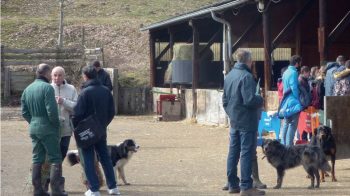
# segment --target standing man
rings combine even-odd
[[[101,84],[105,86],[111,91],[113,90],[112,84],[110,76],[101,66],[100,62],[98,61],[94,61],[92,65],[93,65],[97,72],[97,78],[100,82]]]
[[[101,131],[103,136],[102,139],[93,145],[82,149],[84,164],[84,168],[85,174],[89,183],[89,190],[85,192],[85,196],[100,196],[99,190],[100,186],[94,163],[95,155],[95,150],[98,155],[101,164],[102,164],[108,187],[108,193],[112,195],[120,195],[119,191],[117,187],[112,164],[107,148],[107,136],[106,129],[114,117],[115,112],[113,98],[111,92],[97,80],[97,72],[93,66],[86,66],[82,69],[84,82],[81,93],[78,99],[76,107],[74,109],[74,115],[73,122],[74,126],[78,126],[79,122],[85,119],[89,116],[93,114],[98,118],[99,122],[103,128]]]
[[[290,60],[290,64],[287,69],[284,73],[282,78],[283,86],[283,98],[281,104],[281,108],[280,113],[284,120],[284,125],[282,130],[282,134],[281,143],[287,146],[292,146],[296,130],[298,125],[299,115],[302,108],[299,98],[300,94],[299,90],[298,73],[297,68],[301,67],[301,57],[297,55],[293,55]]]
[[[251,177],[252,173],[252,167],[253,157],[256,150],[256,144],[259,114],[258,113],[263,105],[263,98],[259,95],[256,94],[256,83],[251,72],[252,61],[251,52],[246,50],[239,50],[236,55],[238,61],[231,72],[227,76],[224,82],[223,105],[225,111],[229,117],[231,126],[230,131],[230,140],[229,151],[227,161],[227,172],[229,192],[232,193],[239,193],[243,196],[249,195],[265,195],[265,191],[261,191],[253,187],[253,181]],[[241,171],[241,181],[237,176],[237,164],[240,159]]]
[[[53,87],[49,84],[51,68],[46,64],[40,64],[37,69],[36,73],[37,79],[25,89],[21,97],[22,115],[30,125],[30,136],[32,140],[32,144],[33,148],[32,153],[33,153],[32,160],[32,182],[34,189],[34,196],[50,195],[45,191],[44,192],[41,182],[41,174],[42,164],[44,163],[46,154],[48,161],[51,165],[50,179],[51,183],[51,195],[56,196],[66,196],[67,194],[63,192],[60,188],[62,173],[62,159],[59,144],[59,120],[57,106]]]

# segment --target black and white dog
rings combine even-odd
[[[116,178],[118,176],[121,178],[125,185],[129,185],[131,184],[127,182],[124,170],[124,167],[128,162],[131,158],[134,153],[136,153],[140,146],[136,144],[134,140],[130,139],[126,139],[125,141],[116,145],[109,145],[107,146],[109,155],[110,155]],[[70,150],[67,154],[67,160],[71,166],[76,165],[74,164],[80,163],[80,159],[79,155],[78,150]],[[95,168],[99,174],[101,170],[99,168]],[[104,181],[100,179],[100,185],[102,186],[103,182]],[[95,167],[99,167],[99,164],[94,164],[97,166]],[[84,181],[85,186],[86,185],[87,181]],[[99,158],[97,155],[97,160],[99,160]],[[117,170],[119,174],[120,175],[117,175]],[[98,176],[102,176],[100,173]]]

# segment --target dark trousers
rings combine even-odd
[[[63,137],[62,137],[60,142],[60,146],[62,157],[62,162],[65,158],[69,147],[70,141],[71,136],[65,136]]]
[[[94,163],[95,155],[94,151],[96,151],[97,155],[99,156],[99,160],[103,168],[107,183],[108,189],[111,189],[116,188],[116,181],[114,173],[111,159],[108,153],[106,138],[105,138],[103,139],[102,139],[94,145],[91,146],[87,148],[83,148],[82,151],[84,162],[84,168],[85,174],[90,185],[90,189],[93,193],[94,192],[98,191],[100,186]]]

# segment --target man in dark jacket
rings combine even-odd
[[[40,64],[37,69],[36,73],[37,79],[25,89],[22,95],[21,100],[22,114],[25,119],[30,125],[30,136],[32,140],[32,144],[33,148],[32,153],[33,153],[32,160],[32,182],[34,189],[34,195],[37,196],[50,195],[44,191],[41,182],[41,176],[42,164],[44,163],[46,155],[48,161],[51,165],[50,179],[51,183],[51,195],[56,196],[63,196],[67,194],[61,190],[60,186],[62,182],[62,159],[60,150],[59,119],[57,105],[56,103],[54,90],[49,82],[51,70],[48,64]]]
[[[86,66],[82,69],[84,82],[81,93],[78,99],[77,104],[74,109],[73,123],[75,127],[79,124],[79,122],[85,119],[89,116],[95,114],[104,130],[100,130],[103,134],[102,139],[92,146],[82,149],[82,153],[84,161],[84,171],[90,186],[90,188],[85,194],[86,196],[93,195],[99,195],[99,190],[100,186],[96,172],[94,163],[95,153],[95,149],[99,157],[100,163],[102,164],[106,178],[108,189],[108,193],[114,195],[120,195],[119,191],[117,187],[111,160],[107,148],[107,136],[106,129],[114,117],[115,112],[113,98],[110,91],[97,80],[97,72],[93,66]]]
[[[95,68],[97,72],[97,78],[100,82],[101,84],[105,86],[111,91],[113,90],[112,84],[110,76],[101,66],[100,62],[98,61],[94,61],[92,64]]]
[[[239,50],[236,55],[238,61],[231,72],[227,76],[224,82],[223,106],[230,119],[230,143],[227,164],[227,172],[229,191],[231,193],[237,193],[241,192],[241,195],[263,195],[266,193],[253,187],[253,180],[251,180],[253,156],[256,150],[256,142],[260,109],[263,105],[263,98],[259,95],[256,94],[256,83],[251,72],[252,60],[250,51],[244,50]],[[241,166],[241,174],[240,187],[239,184],[239,179],[237,176],[237,165],[240,158]]]

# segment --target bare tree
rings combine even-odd
[[[60,14],[59,29],[58,43],[58,47],[61,48],[63,47],[63,29],[64,25],[63,27],[64,13],[64,0],[60,0]]]

